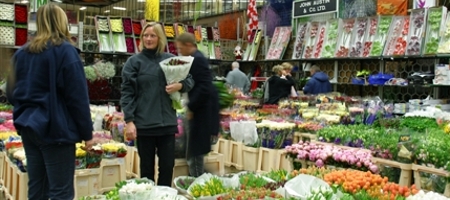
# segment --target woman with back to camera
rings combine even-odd
[[[277,65],[273,67],[272,71],[274,74],[273,76],[269,78],[266,82],[265,93],[265,104],[278,104],[279,100],[285,98],[289,97],[291,89],[294,86],[295,82],[292,78],[290,74],[285,71],[281,65]]]
[[[51,3],[38,8],[36,18],[37,32],[34,38],[15,53],[12,58],[13,68],[9,77],[7,89],[7,97],[14,107],[14,125],[21,136],[27,159],[28,185],[28,199],[33,200],[51,199],[68,200],[74,198],[75,146],[77,142],[85,141],[85,150],[90,150],[92,146],[92,132],[93,128],[90,113],[87,85],[82,62],[78,51],[73,44],[68,28],[68,22],[65,12],[59,7]]]
[[[141,176],[153,180],[155,179],[155,155],[157,154],[159,162],[159,166],[158,185],[171,186],[175,156],[175,133],[178,132],[176,111],[172,108],[172,101],[168,95],[176,91],[185,92],[190,91],[194,84],[193,80],[190,75],[184,80],[179,83],[167,85],[164,73],[158,63],[174,55],[164,52],[167,42],[162,26],[154,21],[144,26],[140,37],[141,41],[140,48],[141,52],[129,58],[125,64],[122,73],[123,78],[121,95],[121,106],[125,115],[126,127],[126,136],[130,139],[136,139],[137,147],[140,158],[140,168]]]

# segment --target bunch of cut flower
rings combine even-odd
[[[84,148],[84,144],[82,143],[77,143],[76,146],[76,153],[75,151],[76,156],[75,161],[76,165],[76,169],[95,168],[99,168],[100,166],[103,155],[103,151],[100,145],[94,145],[90,151],[85,151]]]
[[[164,72],[167,83],[168,84],[178,83],[188,77],[190,69],[194,59],[194,57],[188,56],[179,56],[170,58],[164,60],[159,63],[162,70]],[[182,97],[180,92],[176,92],[169,95],[172,100],[172,105],[175,110],[178,110],[183,108],[183,106],[181,102]]]
[[[295,125],[295,123],[283,122],[265,121],[256,124],[258,136],[258,140],[257,144],[261,144],[259,146],[265,147],[273,149],[280,149],[292,144]]]
[[[6,140],[4,141],[5,149],[8,157],[12,160],[14,160],[14,156],[13,156],[16,151],[23,149],[23,144],[21,138],[18,136],[11,136]]]
[[[218,177],[210,174],[204,174],[199,177],[189,186],[188,190],[188,194],[196,199],[209,198],[216,198],[221,195],[225,194],[234,189],[239,187],[239,183],[238,176],[234,176],[231,178]]]
[[[372,156],[368,151],[353,149],[344,149],[336,146],[328,145],[324,145],[307,142],[300,141],[300,143],[289,146],[285,148],[289,156],[302,160],[313,161],[317,167],[322,167],[326,165],[331,165],[336,167],[351,168],[362,170],[369,170],[375,173],[378,173],[378,168],[371,160]]]
[[[19,169],[20,171],[25,172],[26,172],[27,161],[24,148],[20,148],[15,151],[13,155],[14,160],[13,161]]]
[[[119,143],[111,142],[109,143],[105,143],[101,145],[101,147],[104,153],[103,155],[105,159],[106,158],[109,159],[119,157],[117,158],[125,157],[127,153],[127,148],[125,144],[123,143]]]
[[[85,66],[84,68],[86,79],[90,81],[94,81],[100,79],[108,79],[114,77],[116,73],[114,64],[110,62],[105,62],[101,61],[91,66]]]
[[[324,128],[324,126],[318,122],[310,121],[306,122],[305,122],[298,124],[298,127],[299,131],[307,133],[311,133],[315,134],[315,133],[323,128]]]

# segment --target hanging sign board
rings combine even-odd
[[[306,17],[314,15],[331,13],[336,12],[338,12],[338,0],[299,0],[293,2],[293,5],[292,18]]]

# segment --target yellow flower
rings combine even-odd
[[[86,151],[83,150],[79,148],[77,148],[76,151],[76,157],[82,157],[86,156]]]

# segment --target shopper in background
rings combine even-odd
[[[293,76],[291,74],[293,67],[293,65],[287,62],[285,62],[281,64],[285,73],[289,75],[289,76]],[[289,93],[290,93],[290,97],[297,97],[298,95],[296,90],[295,85],[291,87]]]
[[[75,144],[85,140],[85,150],[90,150],[93,144],[92,137],[93,128],[90,111],[87,85],[82,62],[79,55],[79,51],[73,44],[68,28],[68,20],[64,11],[54,3],[44,5],[38,9],[36,17],[37,32],[35,37],[14,54],[12,60],[12,68],[7,85],[7,97],[14,107],[13,114],[15,127],[21,136],[27,160],[28,184],[28,199],[34,200],[49,199],[62,199],[66,200],[74,198]]]
[[[217,138],[219,131],[220,118],[219,109],[219,101],[218,92],[213,83],[208,61],[201,52],[197,50],[195,36],[190,33],[184,33],[176,38],[176,45],[178,49],[178,52],[185,56],[193,56],[194,60],[190,71],[196,84],[188,94],[189,100],[187,106],[188,110],[187,117],[189,121],[189,125],[187,149],[187,159],[189,167],[190,176],[198,177],[204,173],[204,156],[211,151],[211,140]]]
[[[143,29],[140,37],[141,41],[140,48],[141,52],[129,58],[125,64],[122,73],[123,82],[121,88],[121,106],[125,115],[126,127],[126,136],[132,140],[136,139],[137,147],[140,158],[140,168],[141,176],[155,181],[155,155],[158,155],[158,161],[159,171],[157,185],[171,186],[175,156],[175,133],[178,133],[176,112],[172,106],[172,101],[169,96],[169,94],[177,91],[186,92],[190,90],[194,84],[193,80],[189,75],[183,82],[167,85],[164,73],[159,65],[160,61],[174,56],[166,52],[165,54],[164,49],[167,43],[163,28],[160,24],[152,22],[146,25]]]
[[[322,72],[321,72],[319,67],[315,65],[313,65],[310,69],[311,77],[307,82],[303,89],[304,94],[310,94],[314,95],[324,93],[328,93],[332,91],[331,84],[328,75]]]
[[[235,88],[237,88],[241,90],[244,94],[247,94],[249,92],[250,88],[250,81],[248,77],[241,71],[239,69],[239,63],[237,62],[233,62],[231,68],[233,69],[227,75],[226,80],[229,85]]]
[[[292,78],[290,74],[283,70],[283,66],[279,65],[275,65],[272,70],[274,74],[274,75],[269,78],[266,82],[265,91],[267,97],[265,99],[265,104],[278,104],[278,103],[280,99],[289,97],[291,89],[294,86],[295,82]]]

